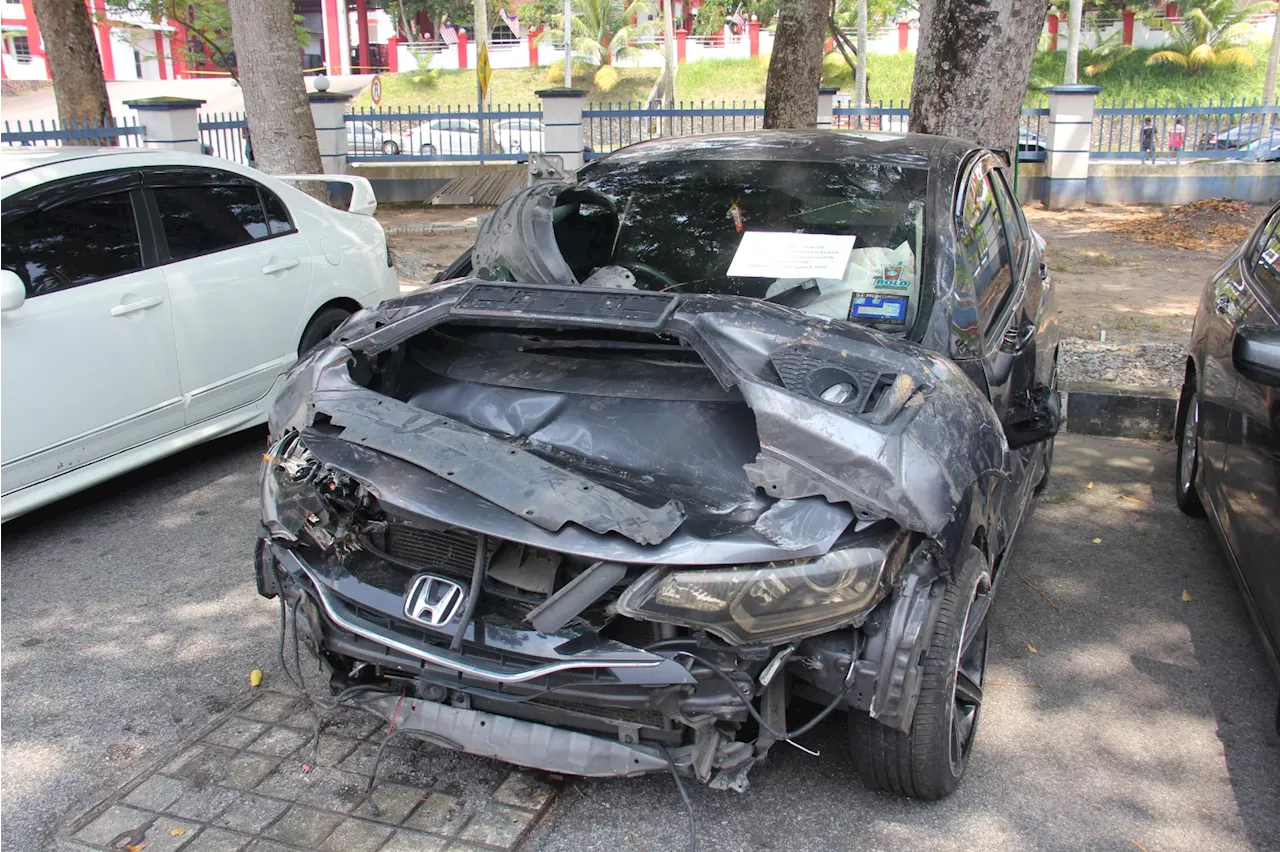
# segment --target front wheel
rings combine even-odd
[[[924,800],[941,800],[956,790],[967,766],[981,711],[988,641],[988,614],[991,606],[992,580],[984,555],[972,546],[958,575],[947,586],[928,649],[923,658],[923,679],[910,730],[907,734],[881,724],[863,712],[849,713],[853,761],[864,784],[870,788]]]
[[[1175,427],[1175,438],[1178,448],[1176,469],[1175,495],[1178,508],[1189,516],[1200,517],[1205,516],[1205,509],[1196,488],[1199,463],[1199,435],[1200,413],[1198,395],[1194,387],[1194,377],[1189,377],[1181,392]]]
[[[437,150],[433,144],[428,143],[421,146],[420,153],[425,156],[434,156],[437,154]]]
[[[395,142],[391,140],[386,140],[382,146],[382,151],[384,155],[393,156],[399,155],[400,151],[399,145]]]

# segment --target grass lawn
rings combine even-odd
[[[1103,86],[1102,99],[1201,101],[1207,99],[1260,98],[1265,70],[1266,45],[1254,45],[1254,53],[1261,58],[1254,68],[1210,69],[1197,74],[1169,64],[1152,67],[1143,64],[1152,51],[1138,50],[1102,75],[1081,81]],[[768,58],[693,62],[679,67],[676,90],[678,100],[686,102],[763,102]],[[475,71],[461,71],[413,72],[383,75],[382,108],[475,108]],[[869,55],[868,60],[869,95],[873,102],[909,101],[915,54]],[[493,104],[538,107],[537,90],[561,84],[548,80],[548,68],[493,70],[489,99]],[[620,69],[621,82],[608,93],[596,90],[588,75],[575,75],[575,85],[587,89],[587,103],[643,102],[651,90],[660,70],[655,68]],[[1066,54],[1041,51],[1035,59],[1028,91],[1028,102],[1043,101],[1042,87],[1062,80]],[[823,67],[824,84],[852,91],[852,74],[839,54],[826,57]],[[372,106],[367,89],[351,103],[357,109]]]

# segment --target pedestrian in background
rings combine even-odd
[[[1169,134],[1169,152],[1170,150],[1169,162],[1180,161],[1180,153],[1184,146],[1186,129],[1181,117],[1176,116],[1173,127]]]
[[[1150,155],[1150,162],[1155,165],[1156,159],[1156,135],[1153,123],[1152,118],[1146,117],[1140,132],[1140,149],[1142,153],[1142,161],[1145,165]]]

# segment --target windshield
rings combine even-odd
[[[555,212],[557,243],[580,281],[602,266],[619,265],[633,272],[640,289],[738,295],[779,302],[818,316],[867,323],[892,332],[911,328],[921,302],[927,169],[872,161],[833,163],[774,160],[714,160],[604,161],[589,165],[580,174],[579,190],[564,194]],[[820,253],[827,262],[814,264],[814,252]]]

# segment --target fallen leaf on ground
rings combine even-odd
[[[128,852],[141,852],[146,848],[146,844],[138,844],[134,845],[126,844],[122,848]]]
[[[1095,537],[1096,538],[1092,539],[1092,543],[1097,544],[1101,544],[1103,539]]]
[[[1027,642],[1026,646],[1029,652],[1033,654],[1038,654],[1038,650],[1033,646]]]
[[[1181,597],[1184,602],[1191,602],[1193,598],[1188,590],[1184,589],[1182,593]]]
[[[1137,498],[1127,495],[1122,495],[1122,499],[1131,502],[1142,505],[1143,501]]]
[[[1094,489],[1095,486],[1093,481],[1091,481],[1086,485],[1087,489]]]
[[[251,687],[259,687],[263,681],[264,676],[261,670],[256,669],[251,671],[249,678]]]
[[[187,829],[179,827],[175,827],[169,831],[171,836],[180,836],[185,835]]]
[[[1259,215],[1252,205],[1246,202],[1223,199],[1207,199],[1149,213],[1138,213],[1119,220],[1105,223],[1103,227],[1112,232],[1135,240],[1177,249],[1191,250],[1234,246],[1244,239],[1255,225]]]

